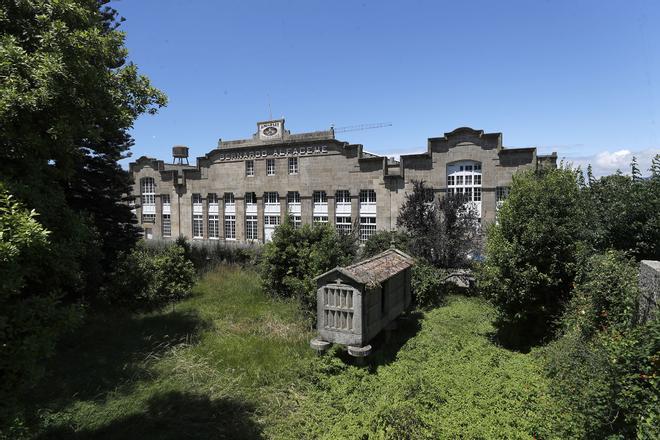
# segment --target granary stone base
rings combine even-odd
[[[357,358],[363,358],[371,354],[372,350],[372,349],[371,345],[367,345],[362,347],[350,346],[347,347],[349,355],[350,355]]]
[[[331,343],[317,338],[315,338],[310,341],[310,347],[315,350],[318,354],[322,354],[323,353],[329,349],[331,345]]]

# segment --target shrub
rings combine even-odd
[[[573,295],[562,320],[562,324],[566,332],[576,331],[586,338],[590,338],[598,331],[613,329],[624,332],[632,326],[634,313],[639,293],[637,278],[638,268],[635,262],[626,258],[623,253],[615,251],[609,251],[604,254],[598,254],[588,259],[580,268],[577,275]]]
[[[173,303],[190,295],[195,279],[195,269],[191,261],[185,257],[185,248],[175,244],[159,249],[149,248],[144,245],[138,246],[121,260],[119,265],[112,278],[113,282],[105,290],[105,298],[107,302],[126,305],[135,305],[142,308],[148,308],[161,307],[169,303]]]
[[[52,354],[58,337],[62,332],[78,323],[81,315],[79,308],[61,305],[59,292],[35,289],[30,280],[41,273],[43,259],[50,258],[49,234],[36,219],[37,214],[24,208],[0,185],[0,370],[2,374],[0,385],[0,427],[4,426],[7,419],[14,416],[19,395],[26,391],[43,373],[44,359]]]
[[[412,268],[411,285],[413,298],[417,305],[423,308],[431,307],[441,304],[444,298],[445,290],[444,279],[446,275],[445,272],[420,259],[416,263]]]
[[[565,436],[588,438],[657,438],[660,434],[660,379],[659,369],[660,335],[660,322],[656,320],[637,327],[634,322],[635,306],[638,295],[636,264],[620,252],[610,251],[604,254],[593,256],[587,261],[576,279],[575,294],[562,320],[563,335],[546,349],[546,369],[551,380],[551,393],[565,403],[572,415],[572,432]]]
[[[378,254],[388,249],[393,246],[402,251],[409,252],[408,248],[409,238],[407,234],[397,231],[378,231],[368,238],[361,251],[361,258],[367,258]]]
[[[337,233],[333,227],[326,224],[306,224],[299,228],[294,227],[290,219],[286,218],[284,222],[275,230],[272,241],[265,244],[262,252],[260,268],[264,290],[273,296],[298,298],[303,304],[306,310],[313,311],[316,306],[316,287],[313,278],[332,268],[349,263],[355,256],[356,247],[350,243],[346,237]]]
[[[498,222],[489,228],[486,249],[486,261],[479,266],[478,277],[479,287],[498,309],[497,327],[503,342],[520,346],[535,343],[554,333],[555,326],[570,296],[584,239],[587,235],[586,218],[576,172],[569,169],[560,168],[537,172],[527,171],[514,175],[509,197],[499,211]]]

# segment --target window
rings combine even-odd
[[[219,238],[219,219],[217,214],[210,214],[208,217],[208,235],[210,239],[215,239]]]
[[[287,197],[287,204],[291,205],[292,204],[300,204],[300,196],[299,192],[295,191],[297,192],[288,192]]]
[[[268,205],[272,205],[279,204],[279,197],[277,192],[268,192],[264,193],[264,203]]]
[[[298,174],[298,158],[289,158],[288,161],[288,168],[289,174]]]
[[[252,205],[257,203],[256,197],[256,193],[252,192],[250,192],[245,194],[245,201],[246,205]]]
[[[325,191],[314,191],[313,194],[313,200],[314,204],[327,204],[327,196]]]
[[[360,203],[363,204],[375,204],[376,202],[376,194],[374,190],[361,190],[360,193]]]
[[[234,205],[235,203],[234,193],[225,193],[224,195],[224,199],[225,207],[228,205]]]
[[[465,161],[460,164],[451,164],[447,166],[447,192],[450,194],[465,194],[468,202],[482,202],[482,192],[481,187],[482,183],[481,164],[474,162],[469,162]],[[476,210],[480,211],[479,205]]]
[[[171,237],[171,200],[169,194],[162,194],[161,197],[162,209],[161,228],[163,237]]]
[[[343,216],[338,216],[335,223],[337,231],[341,233],[343,233],[350,234],[352,229],[352,224],[351,217]]]
[[[192,201],[193,205],[201,205],[202,203],[202,199],[201,194],[193,194],[192,197]]]
[[[203,222],[202,215],[200,214],[194,214],[193,217],[193,238],[194,238],[198,239],[203,238]]]
[[[275,175],[275,159],[267,159],[266,162],[266,171],[268,176],[271,176]]]
[[[496,186],[496,210],[499,210],[506,199],[508,197],[510,188],[502,186],[498,186],[497,188]]]
[[[155,205],[155,182],[153,178],[148,177],[142,179],[141,191],[142,197],[142,205]]]
[[[314,216],[313,218],[313,222],[316,223],[328,223],[328,216]]]
[[[245,163],[245,172],[248,177],[254,176],[254,161],[252,160],[247,160]]]
[[[218,203],[218,199],[217,194],[213,193],[209,193],[208,196],[207,200],[210,206],[211,205],[217,205]]]
[[[165,237],[171,237],[171,215],[169,214],[163,214],[162,217],[162,236]]]
[[[349,204],[349,206],[351,202],[350,199],[350,194],[348,190],[338,190],[336,193],[336,203],[339,204]]]
[[[235,215],[225,215],[225,225],[224,223],[225,239],[228,240],[236,240],[236,232],[235,227],[236,219]]]
[[[264,225],[269,226],[276,226],[280,224],[280,217],[278,216],[264,216]]]
[[[141,179],[141,191],[142,213],[142,222],[148,222],[152,223],[155,222],[155,183],[154,179],[150,177],[145,178]]]
[[[360,221],[359,236],[360,241],[367,241],[376,231],[376,217],[360,217]]]
[[[257,240],[257,216],[252,215],[248,215],[247,217],[246,215],[246,239],[249,240]]]
[[[301,220],[301,216],[292,216],[292,218],[293,224],[296,229],[300,228],[302,224]]]

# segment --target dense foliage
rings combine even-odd
[[[135,306],[141,308],[157,308],[182,299],[190,295],[195,279],[195,268],[192,262],[186,257],[184,247],[175,244],[158,249],[150,248],[145,245],[141,245],[135,248],[131,252],[121,259],[117,269],[113,274],[112,281],[105,290],[107,302]]]
[[[305,305],[305,309],[312,311],[316,309],[316,285],[313,278],[337,266],[346,265],[354,259],[357,253],[357,246],[350,236],[338,233],[333,227],[326,224],[306,224],[296,228],[290,218],[285,218],[284,222],[275,230],[272,241],[265,244],[261,257],[260,271],[262,276],[264,290],[271,295],[286,298],[297,298]]]
[[[36,212],[27,210],[8,193],[0,183],[0,369],[2,376],[0,383],[0,427],[14,411],[17,398],[29,388],[43,373],[44,366],[42,360],[53,352],[55,341],[54,335],[78,321],[76,308],[59,306],[58,292],[52,291],[47,295],[26,295],[34,279],[45,275],[41,264],[42,258],[49,254],[49,233],[38,223]]]
[[[427,308],[440,305],[444,298],[447,287],[445,281],[447,275],[446,271],[439,269],[421,259],[416,262],[412,269],[411,288],[413,299],[418,307]]]
[[[660,323],[656,320],[637,326],[635,320],[636,301],[638,297],[636,264],[617,252],[612,251],[593,256],[581,269],[576,281],[575,293],[562,320],[563,328],[562,336],[547,348],[547,369],[551,382],[551,391],[557,399],[563,401],[572,414],[569,424],[564,426],[566,437],[587,438],[659,438],[660,430]]]
[[[540,170],[539,172],[527,171],[514,176],[509,197],[498,212],[498,222],[489,228],[486,249],[487,260],[479,270],[479,285],[483,292],[498,308],[498,326],[502,340],[515,345],[525,345],[553,335],[556,321],[560,316],[569,297],[577,270],[583,242],[588,235],[586,223],[587,214],[578,182],[578,173],[566,168]]]
[[[405,233],[398,231],[387,231],[381,230],[371,235],[365,243],[360,252],[360,257],[363,259],[376,255],[388,249],[393,246],[398,249],[404,252],[409,252],[409,236]]]
[[[128,131],[137,117],[142,113],[151,112],[165,103],[165,97],[149,84],[149,80],[138,73],[135,65],[126,62],[127,51],[124,45],[124,34],[117,30],[120,21],[113,9],[106,6],[108,0],[17,1],[9,0],[0,3],[0,97],[0,176],[11,192],[29,208],[39,211],[41,221],[50,232],[52,257],[41,261],[51,274],[40,291],[46,294],[52,289],[60,289],[71,300],[95,295],[119,252],[130,250],[139,235],[133,217],[123,197],[130,193],[129,174],[117,164],[133,143]]]
[[[593,243],[597,249],[604,250],[611,248],[628,252],[638,260],[645,259],[660,260],[660,155],[656,155],[652,162],[649,178],[642,178],[635,164],[632,165],[632,175],[628,176],[618,173],[596,179],[588,172],[587,185],[584,189],[592,223],[591,227],[595,230]]]
[[[437,267],[450,268],[466,267],[469,263],[468,255],[478,247],[477,241],[479,233],[477,226],[477,219],[475,210],[464,198],[462,194],[448,194],[436,199],[433,188],[427,187],[423,181],[413,181],[413,191],[407,194],[397,219],[397,225],[405,230],[409,236],[409,248],[412,254],[429,262]]]

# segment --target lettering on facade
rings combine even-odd
[[[220,153],[214,158],[218,161],[232,161],[264,158],[275,157],[288,157],[308,155],[328,154],[328,149],[326,145],[321,146],[316,146],[280,148],[273,148],[261,150],[255,150]]]

